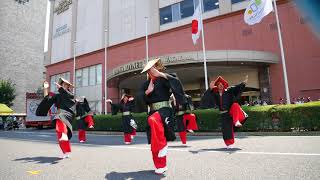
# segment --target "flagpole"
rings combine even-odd
[[[205,87],[207,91],[208,88],[208,78],[207,71],[206,56],[205,44],[204,37],[204,28],[203,23],[202,12],[202,8],[201,1],[199,1],[200,11],[201,17],[202,33],[202,38],[203,54],[204,67],[205,83]]]
[[[108,31],[106,28],[104,31],[104,51],[105,49],[104,56],[104,86],[105,84],[104,89],[104,113],[107,114],[107,104],[108,104],[106,100],[108,99],[107,96],[107,87],[108,89],[107,84],[107,39]]]
[[[145,34],[146,32],[145,37],[146,51],[146,63],[148,63],[149,58],[148,60],[149,55],[148,46],[148,18],[146,15],[145,20]]]
[[[285,59],[283,44],[281,32],[279,20],[277,9],[276,1],[274,0],[273,1],[275,9],[275,13],[277,25],[279,39],[279,43],[281,52],[281,57],[283,70],[283,74],[284,78],[285,86],[286,100],[287,104],[291,104],[290,101],[290,97],[288,84],[287,73]]]

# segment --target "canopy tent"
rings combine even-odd
[[[13,114],[13,110],[7,106],[8,105],[2,104],[0,102],[0,115],[5,115],[3,116],[8,115],[9,115]]]

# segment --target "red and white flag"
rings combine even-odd
[[[202,23],[201,12],[200,5],[198,5],[193,15],[192,22],[192,38],[194,45],[196,44],[198,39],[199,39],[201,30],[202,30]]]

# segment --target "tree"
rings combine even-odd
[[[5,104],[10,107],[14,104],[12,103],[16,96],[16,93],[15,84],[13,84],[11,80],[0,80],[0,103],[1,103]]]

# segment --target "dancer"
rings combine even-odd
[[[118,110],[122,112],[122,124],[124,135],[124,140],[125,144],[131,144],[132,140],[136,134],[136,130],[137,126],[131,113],[132,112],[135,105],[134,98],[135,97],[125,94],[123,94],[119,104],[113,104],[111,99],[109,99],[105,100],[111,104],[112,115],[113,113],[113,115],[117,114]]]
[[[183,88],[180,81],[175,77],[166,73],[163,73],[164,67],[161,63],[160,59],[155,59],[148,62],[141,73],[146,72],[148,73],[148,80],[144,83],[142,87],[141,94],[146,104],[150,107],[150,111],[147,120],[148,122],[146,131],[147,131],[148,142],[151,146],[152,155],[154,164],[156,168],[155,173],[158,174],[162,174],[168,169],[166,164],[167,148],[167,141],[174,141],[176,137],[174,133],[174,114],[173,110],[170,106],[169,99],[172,92],[176,99],[179,104],[185,104],[186,100],[184,94]]]
[[[244,123],[248,116],[241,108],[239,104],[236,101],[241,95],[243,91],[248,80],[248,76],[246,76],[245,80],[241,83],[233,87],[228,87],[228,82],[219,76],[216,80],[210,83],[210,87],[204,95],[203,99],[214,99],[213,101],[219,108],[221,116],[223,138],[228,150],[230,149],[234,143],[234,126],[237,128],[241,127]],[[213,105],[207,103],[207,106],[209,107]]]
[[[52,122],[55,123],[58,142],[63,154],[61,158],[69,158],[71,151],[70,140],[72,136],[72,126],[71,122],[75,115],[76,105],[73,93],[70,91],[73,86],[70,82],[61,77],[60,76],[58,83],[56,83],[57,88],[59,93],[55,94],[51,92],[49,94],[49,85],[46,81],[44,84],[44,98],[37,108],[36,113],[37,116],[47,116],[49,109],[54,103],[58,110]]]
[[[176,113],[176,118],[177,130],[179,133],[179,134],[182,144],[186,145],[187,139],[187,132],[194,133],[194,130],[198,130],[198,126],[196,120],[196,115],[187,111],[189,111],[195,110],[194,109],[192,102],[191,96],[187,95],[185,95],[187,100],[187,103],[183,105],[179,104],[175,102],[175,98],[173,98],[174,100],[174,105]]]
[[[95,128],[94,127],[93,115],[89,106],[87,99],[83,96],[78,99],[77,100],[76,110],[78,129],[78,138],[80,143],[84,143],[86,140],[86,129],[87,127],[91,129]]]

